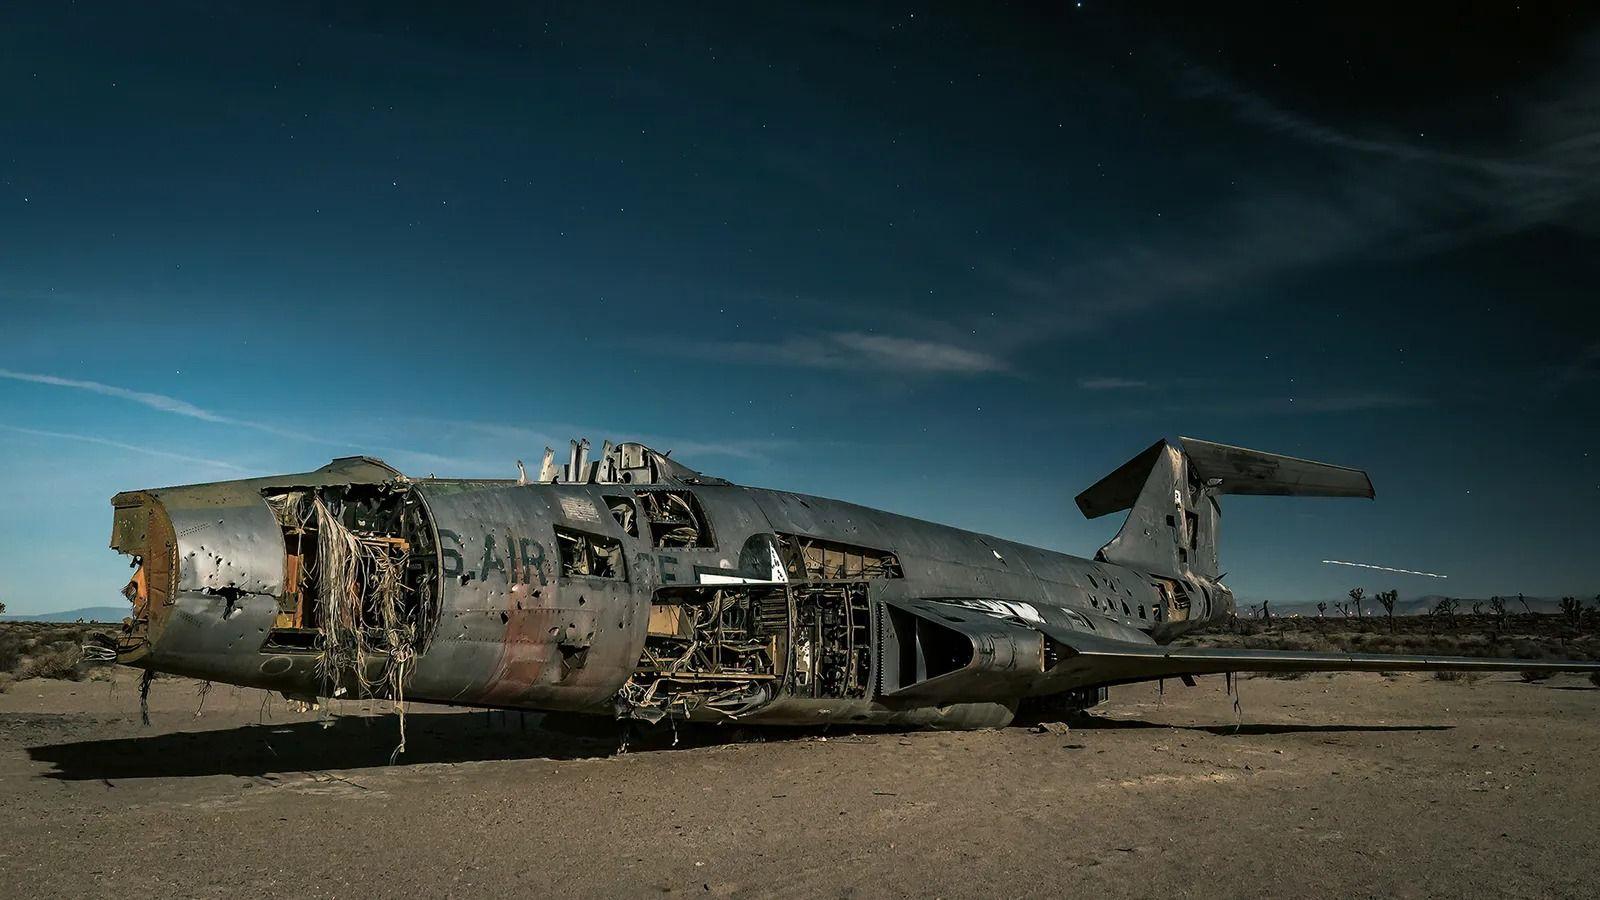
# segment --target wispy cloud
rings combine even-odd
[[[149,447],[135,445],[102,437],[4,425],[0,425],[0,429],[14,433],[59,440],[66,440],[102,446],[168,460],[208,466],[238,472],[246,472],[244,468],[226,461],[171,452]]]
[[[202,409],[182,400],[161,394],[143,392],[92,381],[65,378],[51,375],[20,372],[6,369],[0,369],[0,377],[19,381],[77,389],[130,401],[158,410],[210,422],[240,424],[236,421]]]
[[[1092,391],[1111,391],[1141,389],[1149,386],[1147,381],[1112,376],[1080,377],[1077,385],[1082,389]]]
[[[1445,197],[1474,211],[1463,223],[1442,223],[1426,236],[1432,244],[1470,240],[1483,234],[1515,230],[1570,218],[1594,202],[1600,190],[1600,104],[1593,99],[1600,86],[1600,40],[1591,40],[1587,52],[1556,91],[1528,98],[1514,156],[1477,155],[1427,146],[1418,140],[1357,135],[1334,128],[1284,108],[1200,66],[1185,70],[1183,85],[1192,95],[1221,101],[1238,119],[1306,143],[1398,165],[1404,178],[1423,177],[1426,193],[1413,196],[1412,203],[1432,206]],[[1394,183],[1393,173],[1379,172],[1385,182]]]
[[[716,354],[722,359],[750,363],[837,370],[880,371],[911,375],[967,375],[1008,374],[1011,366],[994,355],[949,343],[908,337],[853,331],[823,333],[773,342],[718,342],[698,345],[698,349]]]
[[[1590,176],[1569,167],[1573,161],[1561,159],[1502,159],[1443,151],[1405,140],[1374,138],[1350,134],[1315,121],[1274,104],[1261,95],[1240,88],[1211,70],[1201,67],[1191,67],[1184,74],[1185,87],[1195,96],[1219,99],[1231,107],[1238,118],[1305,142],[1407,162],[1417,163],[1498,178],[1569,181],[1583,180]]]
[[[175,397],[88,380],[68,378],[52,375],[0,369],[0,378],[77,390],[127,401],[164,413],[210,423],[246,429],[311,444],[391,455],[401,458],[401,462],[448,471],[464,468],[482,469],[483,463],[414,449],[385,445],[381,443],[358,444],[348,441],[327,438],[285,428],[269,423],[220,414]],[[141,449],[130,445],[118,445],[139,453]],[[81,439],[106,443],[101,439],[75,436]],[[195,460],[216,464],[216,460]]]
[[[1355,258],[1404,256],[1441,250],[1490,236],[1552,224],[1600,232],[1600,59],[1600,41],[1590,41],[1589,52],[1559,78],[1537,89],[1527,88],[1518,106],[1525,111],[1507,145],[1516,149],[1510,156],[1475,155],[1393,138],[1349,134],[1282,107],[1205,69],[1189,68],[1180,76],[1180,88],[1191,96],[1217,104],[1244,125],[1283,135],[1325,151],[1328,175],[1316,179],[1270,174],[1239,183],[1239,196],[1203,213],[1204,228],[1185,228],[1176,224],[1141,230],[1133,239],[1109,246],[1086,245],[1082,235],[1070,235],[1071,255],[1050,247],[1047,256],[1065,261],[1020,266],[1010,257],[985,264],[1013,308],[992,344],[979,349],[1006,358],[1019,348],[1066,336],[1099,331],[1116,323],[1180,306],[1197,309],[1234,302],[1243,291],[1269,284],[1276,278]]]
[[[186,401],[163,394],[140,391],[94,381],[66,378],[52,375],[21,372],[0,368],[0,378],[78,390],[128,401],[162,412],[207,422],[246,428],[266,433],[308,442],[344,446],[341,442],[327,440],[314,436],[281,428],[271,424],[226,416],[204,409]]]

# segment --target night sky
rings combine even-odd
[[[391,4],[6,4],[0,17],[0,596],[13,613],[119,603],[127,562],[107,548],[114,491],[314,468],[336,455],[375,454],[410,473],[506,476],[573,436],[644,440],[692,466],[742,482],[838,497],[1087,556],[1115,531],[1121,517],[1083,521],[1072,496],[1161,436],[1185,434],[1369,469],[1378,501],[1226,498],[1222,565],[1241,602],[1322,600],[1355,587],[1459,595],[1596,593],[1600,491],[1600,18],[1524,2],[1399,19],[1382,7],[1273,5],[1248,14],[1197,3],[1162,11],[1072,2],[1019,6],[628,6],[537,9],[457,5],[448,13]],[[1446,574],[1446,580],[1329,567],[1329,557]]]

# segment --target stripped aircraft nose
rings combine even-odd
[[[202,678],[239,674],[240,658],[231,652],[243,642],[261,642],[277,620],[285,573],[285,545],[282,531],[254,481],[237,481],[123,493],[112,499],[115,511],[111,547],[131,557],[135,570],[123,592],[133,606],[117,644],[118,662]]]
[[[131,557],[135,572],[123,590],[132,607],[116,646],[118,662],[159,671],[301,694],[315,693],[321,636],[316,625],[321,611],[309,583],[316,575],[318,520],[333,523],[387,515],[384,504],[401,504],[409,492],[395,470],[373,459],[343,458],[310,473],[127,492],[115,496],[111,547]],[[341,526],[329,523],[320,531],[329,533]]]

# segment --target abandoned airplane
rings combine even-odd
[[[1235,606],[1218,568],[1219,497],[1228,493],[1372,498],[1371,480],[1362,471],[1185,438],[1155,444],[1076,497],[1089,518],[1130,510],[1121,531],[1089,560],[835,500],[736,485],[695,471],[639,443],[606,444],[591,461],[588,442],[574,442],[568,463],[556,465],[548,449],[537,477],[511,480],[408,478],[374,458],[342,458],[310,473],[120,493],[114,499],[113,548],[131,556],[136,571],[124,591],[133,607],[116,647],[120,663],[280,692],[298,698],[370,696],[500,708],[597,713],[654,722],[664,718],[774,724],[850,723],[963,728],[1005,725],[1029,697],[1090,706],[1115,684],[1229,672],[1362,670],[1595,670],[1600,663],[1171,647],[1174,636],[1228,618]]]

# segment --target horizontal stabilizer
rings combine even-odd
[[[1181,441],[1192,475],[1221,494],[1281,495],[1374,498],[1374,491],[1370,478],[1361,470],[1183,437]]]
[[[1166,440],[1160,440],[1079,494],[1075,501],[1086,518],[1094,518],[1130,508],[1135,503],[1156,465],[1162,458],[1168,446]]]

